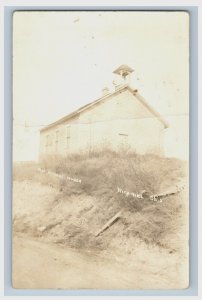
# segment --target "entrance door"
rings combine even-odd
[[[128,134],[123,133],[119,133],[120,147],[123,148],[127,148],[128,146]]]

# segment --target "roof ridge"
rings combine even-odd
[[[54,122],[51,123],[41,129],[40,131],[44,131],[49,128],[62,122],[63,121],[67,120],[72,117],[73,117],[89,107],[94,105],[98,103],[102,100],[103,100],[112,96],[118,92],[128,87],[126,86],[128,85],[122,85],[121,87],[116,89],[115,91],[104,96],[100,97],[93,101],[73,111],[67,115]]]
[[[134,89],[130,87],[131,86],[124,84],[126,85],[122,85],[113,92],[99,98],[81,107],[67,115],[54,122],[53,122],[46,126],[41,129],[40,132],[44,131],[54,126],[63,122],[64,121],[74,117],[85,110],[94,105],[108,98],[109,98],[119,92],[124,90],[125,89],[129,90],[130,92],[138,98],[138,100],[142,102],[150,111],[151,112],[163,123],[166,128],[170,126],[169,125],[168,123],[149,103],[139,94],[137,89]]]

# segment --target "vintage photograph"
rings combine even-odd
[[[13,69],[13,184],[12,217],[12,284],[15,289],[93,289],[113,290],[186,289],[189,285],[189,14],[182,11],[16,11],[13,15],[12,65]]]

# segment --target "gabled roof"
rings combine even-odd
[[[165,128],[169,127],[169,126],[166,120],[149,104],[146,101],[137,91],[138,90],[133,90],[130,86],[126,85],[124,85],[122,86],[114,92],[101,97],[94,101],[81,107],[68,115],[48,125],[40,130],[41,132],[47,130],[68,120],[79,115],[82,112],[88,109],[106,99],[116,95],[117,94],[126,90],[130,91],[133,95],[135,95],[138,100],[154,115],[155,115],[162,124],[163,122],[163,124]]]

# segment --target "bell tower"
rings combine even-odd
[[[119,66],[115,71],[114,69],[113,73],[118,75],[121,76],[122,80],[122,84],[127,85],[130,83],[130,76],[133,71],[134,73],[134,70],[130,67],[127,65],[123,65]]]

